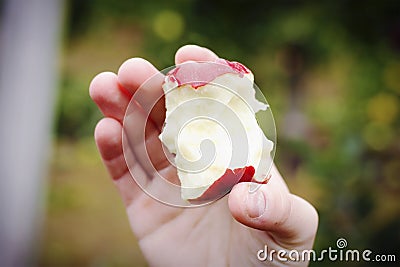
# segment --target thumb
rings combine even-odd
[[[255,192],[250,192],[251,183],[240,183],[235,186],[230,193],[228,202],[231,213],[236,220],[245,225],[252,228],[269,232],[276,240],[282,244],[290,245],[302,243],[303,244],[308,243],[312,244],[316,233],[318,222],[318,216],[316,211],[313,206],[303,199],[288,192],[286,188],[281,187],[272,181],[272,177],[270,183],[261,185]]]

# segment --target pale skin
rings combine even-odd
[[[122,126],[123,118],[131,97],[144,81],[159,71],[152,64],[142,58],[132,58],[122,64],[117,74],[106,72],[98,74],[90,83],[90,95],[104,115],[95,128],[95,139],[103,161],[124,202],[132,230],[137,238],[143,254],[150,266],[307,266],[308,262],[281,261],[274,254],[274,260],[259,261],[256,253],[267,245],[269,251],[283,249],[300,251],[312,248],[318,224],[318,215],[313,206],[303,199],[290,193],[279,171],[273,166],[269,182],[261,186],[256,194],[249,194],[249,183],[236,184],[228,195],[214,203],[200,208],[178,208],[165,205],[151,198],[140,189],[130,174],[124,158],[122,144]],[[157,170],[168,175],[175,175],[173,168],[164,157],[158,136],[165,117],[165,108],[160,104],[150,113],[149,124],[149,133],[146,137],[146,143]],[[178,50],[175,56],[175,63],[179,64],[189,60],[199,61],[214,60],[218,56],[208,49],[193,45],[186,45]],[[150,177],[154,177],[140,161],[141,153],[133,149],[134,158],[139,159],[135,163],[136,173],[144,172]],[[146,98],[137,107],[146,109]],[[138,117],[138,122],[148,119]]]

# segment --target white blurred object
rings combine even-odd
[[[43,214],[43,202],[47,160],[49,155],[51,126],[53,115],[54,100],[58,77],[58,67],[60,32],[63,12],[63,0],[9,0],[4,1],[0,45],[0,221],[0,266],[30,266],[35,264],[35,253],[38,248],[40,227]]]

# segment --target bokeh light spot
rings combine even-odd
[[[170,10],[163,10],[156,15],[153,22],[153,29],[156,35],[162,39],[166,41],[173,41],[177,39],[182,35],[184,28],[184,20],[182,16],[178,13],[174,11]]]
[[[384,93],[381,93],[371,98],[367,105],[367,113],[370,119],[376,122],[387,124],[391,123],[396,117],[398,113],[398,108],[399,104],[396,96]]]
[[[385,149],[389,146],[392,141],[394,136],[393,129],[388,126],[384,124],[374,123],[368,123],[364,129],[363,134],[363,138],[364,140],[370,148],[380,151]]]

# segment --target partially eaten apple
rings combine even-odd
[[[259,110],[265,110],[269,107],[255,98],[254,77],[250,70],[240,63],[219,59],[213,62],[187,62],[177,66],[166,74],[163,86],[166,105],[166,119],[160,138],[162,142],[169,151],[175,155],[174,161],[180,182],[182,199],[192,202],[202,202],[218,199],[230,191],[234,185],[240,182],[265,182],[272,162],[271,152],[273,148],[273,142],[268,140],[257,122],[255,115]]]

